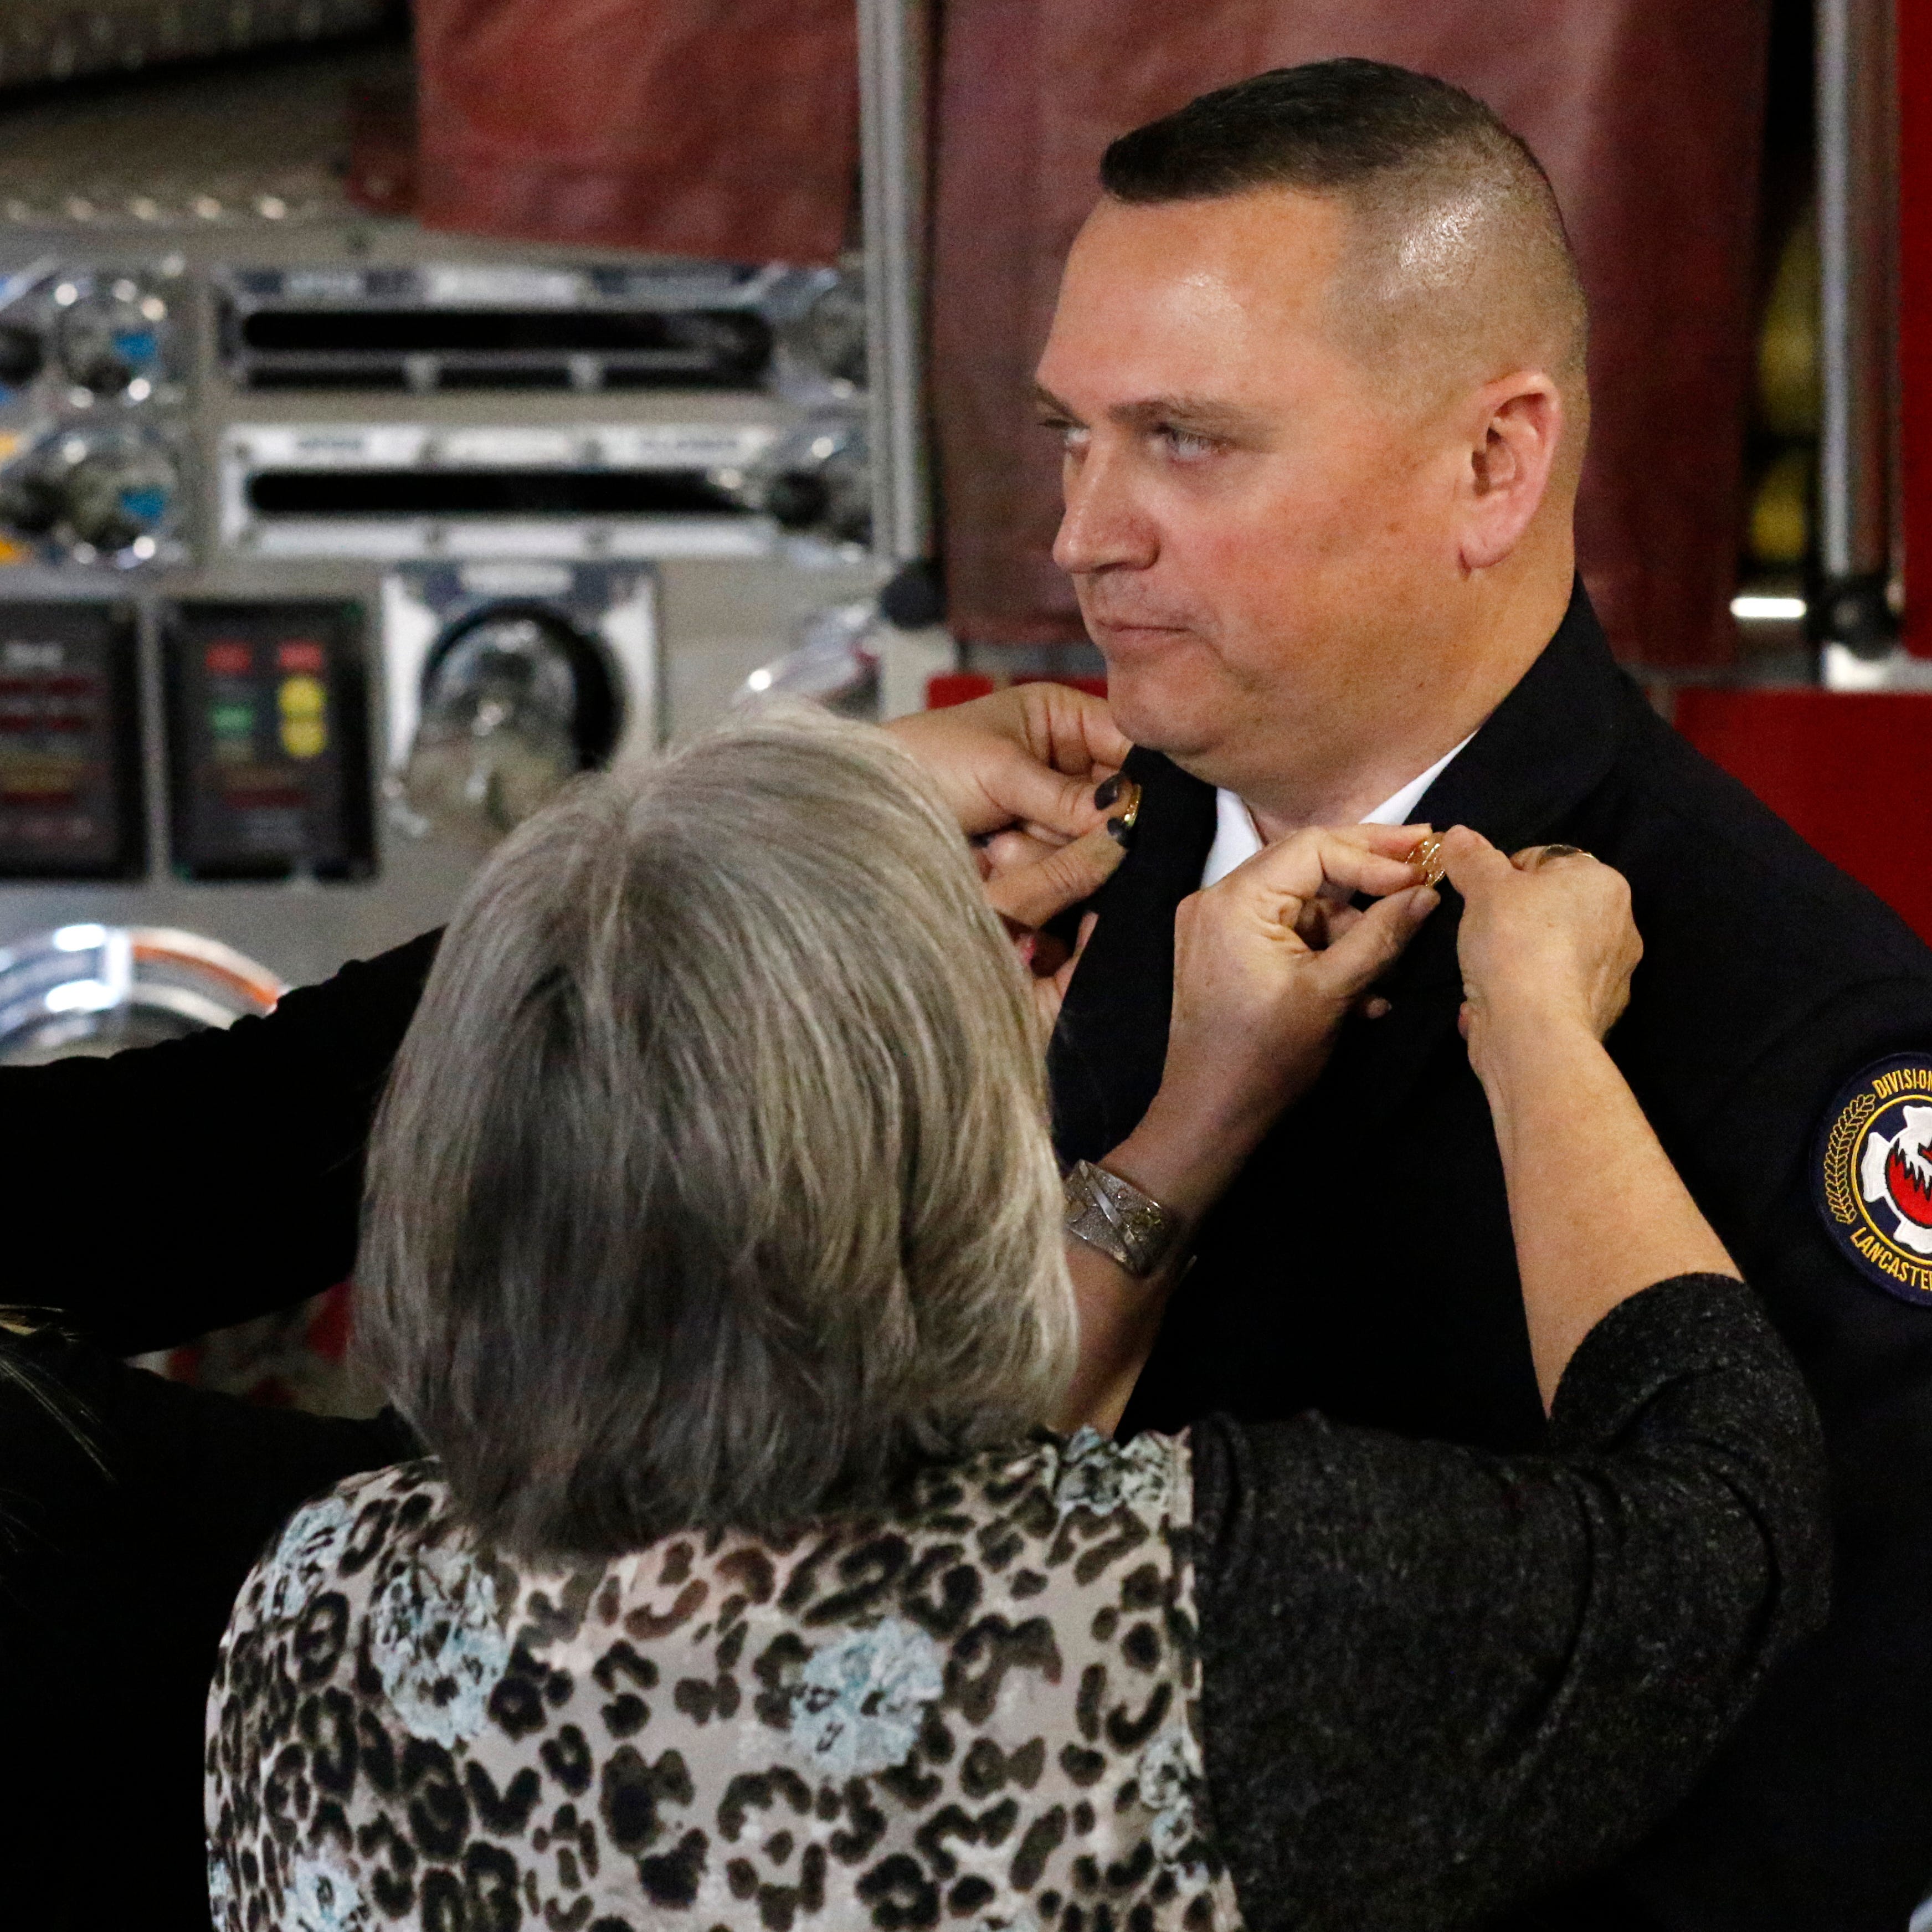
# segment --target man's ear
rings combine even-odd
[[[1472,572],[1500,564],[1513,553],[1535,517],[1549,488],[1564,427],[1564,410],[1558,386],[1545,372],[1534,370],[1517,372],[1485,385],[1472,400],[1468,465],[1461,486],[1460,560],[1465,571]]]

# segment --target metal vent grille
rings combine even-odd
[[[392,21],[398,10],[393,0],[7,0],[0,8],[0,87],[41,83],[136,70],[160,62],[214,57],[261,48],[370,32]]]

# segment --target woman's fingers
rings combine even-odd
[[[1516,870],[1510,860],[1480,834],[1466,826],[1455,826],[1442,836],[1441,854],[1444,875],[1467,899],[1472,890],[1508,876]]]
[[[1342,1004],[1352,1002],[1388,971],[1419,928],[1440,902],[1438,892],[1425,885],[1417,885],[1378,901],[1333,940],[1310,969],[1319,974],[1328,996]]]
[[[895,719],[885,728],[932,776],[965,832],[974,835],[1028,822],[1069,837],[1080,836],[1100,822],[1103,813],[1092,804],[1093,790],[1124,761],[1131,747],[1115,726],[1103,700],[1061,686],[1021,686],[959,706]]]
[[[992,834],[977,844],[986,858],[991,876],[1000,877],[1040,862],[1070,841],[1061,836],[1044,836],[1019,827]]]
[[[1457,940],[1467,1004],[1463,1028],[1474,1051],[1483,1042],[1483,1029],[1504,1018],[1540,1028],[1580,1021],[1600,1038],[1622,1012],[1642,946],[1630,914],[1628,884],[1616,871],[1574,847],[1537,847],[1508,858],[1475,832],[1459,827],[1444,837],[1442,850],[1448,875],[1466,901]]]
[[[1110,878],[1124,856],[1125,848],[1103,826],[1013,869],[998,872],[986,883],[986,896],[995,911],[1018,926],[1030,928],[1042,926],[1064,910],[1089,897]]]
[[[1342,902],[1357,893],[1379,898],[1417,884],[1420,875],[1408,857],[1428,827],[1363,825],[1348,827],[1308,827],[1297,832],[1256,854],[1214,889],[1251,905],[1263,916],[1293,926],[1306,903],[1320,896]]]
[[[1013,686],[1000,695],[1016,706],[1022,740],[1037,757],[1061,772],[1076,776],[1120,767],[1132,747],[1116,724],[1105,699],[1063,684],[1042,682]]]

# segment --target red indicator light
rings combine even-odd
[[[326,654],[322,644],[311,640],[292,640],[280,644],[278,651],[278,669],[285,673],[304,673],[318,676],[326,669]]]
[[[221,640],[208,645],[203,661],[208,674],[215,676],[248,676],[252,668],[252,651],[248,642],[238,640]]]

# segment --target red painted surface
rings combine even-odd
[[[345,1280],[324,1293],[310,1317],[305,1340],[309,1349],[326,1362],[339,1364],[346,1358],[352,1326],[352,1283]]]
[[[1898,9],[1900,130],[1900,364],[1906,602],[1905,640],[1909,649],[1921,656],[1932,656],[1932,6],[1925,0],[1904,0]]]
[[[1676,728],[1697,748],[1748,786],[1820,852],[1883,898],[1932,944],[1932,694],[1839,694],[1810,690],[1742,691],[1690,688],[1678,696]]]
[[[1105,676],[1064,675],[1047,674],[1023,674],[1015,676],[1011,681],[1015,686],[1036,682],[1056,682],[1103,699],[1107,696],[1107,680]]]
[[[976,673],[949,673],[936,674],[928,679],[926,688],[927,709],[946,708],[991,694],[996,687],[992,676]]]

